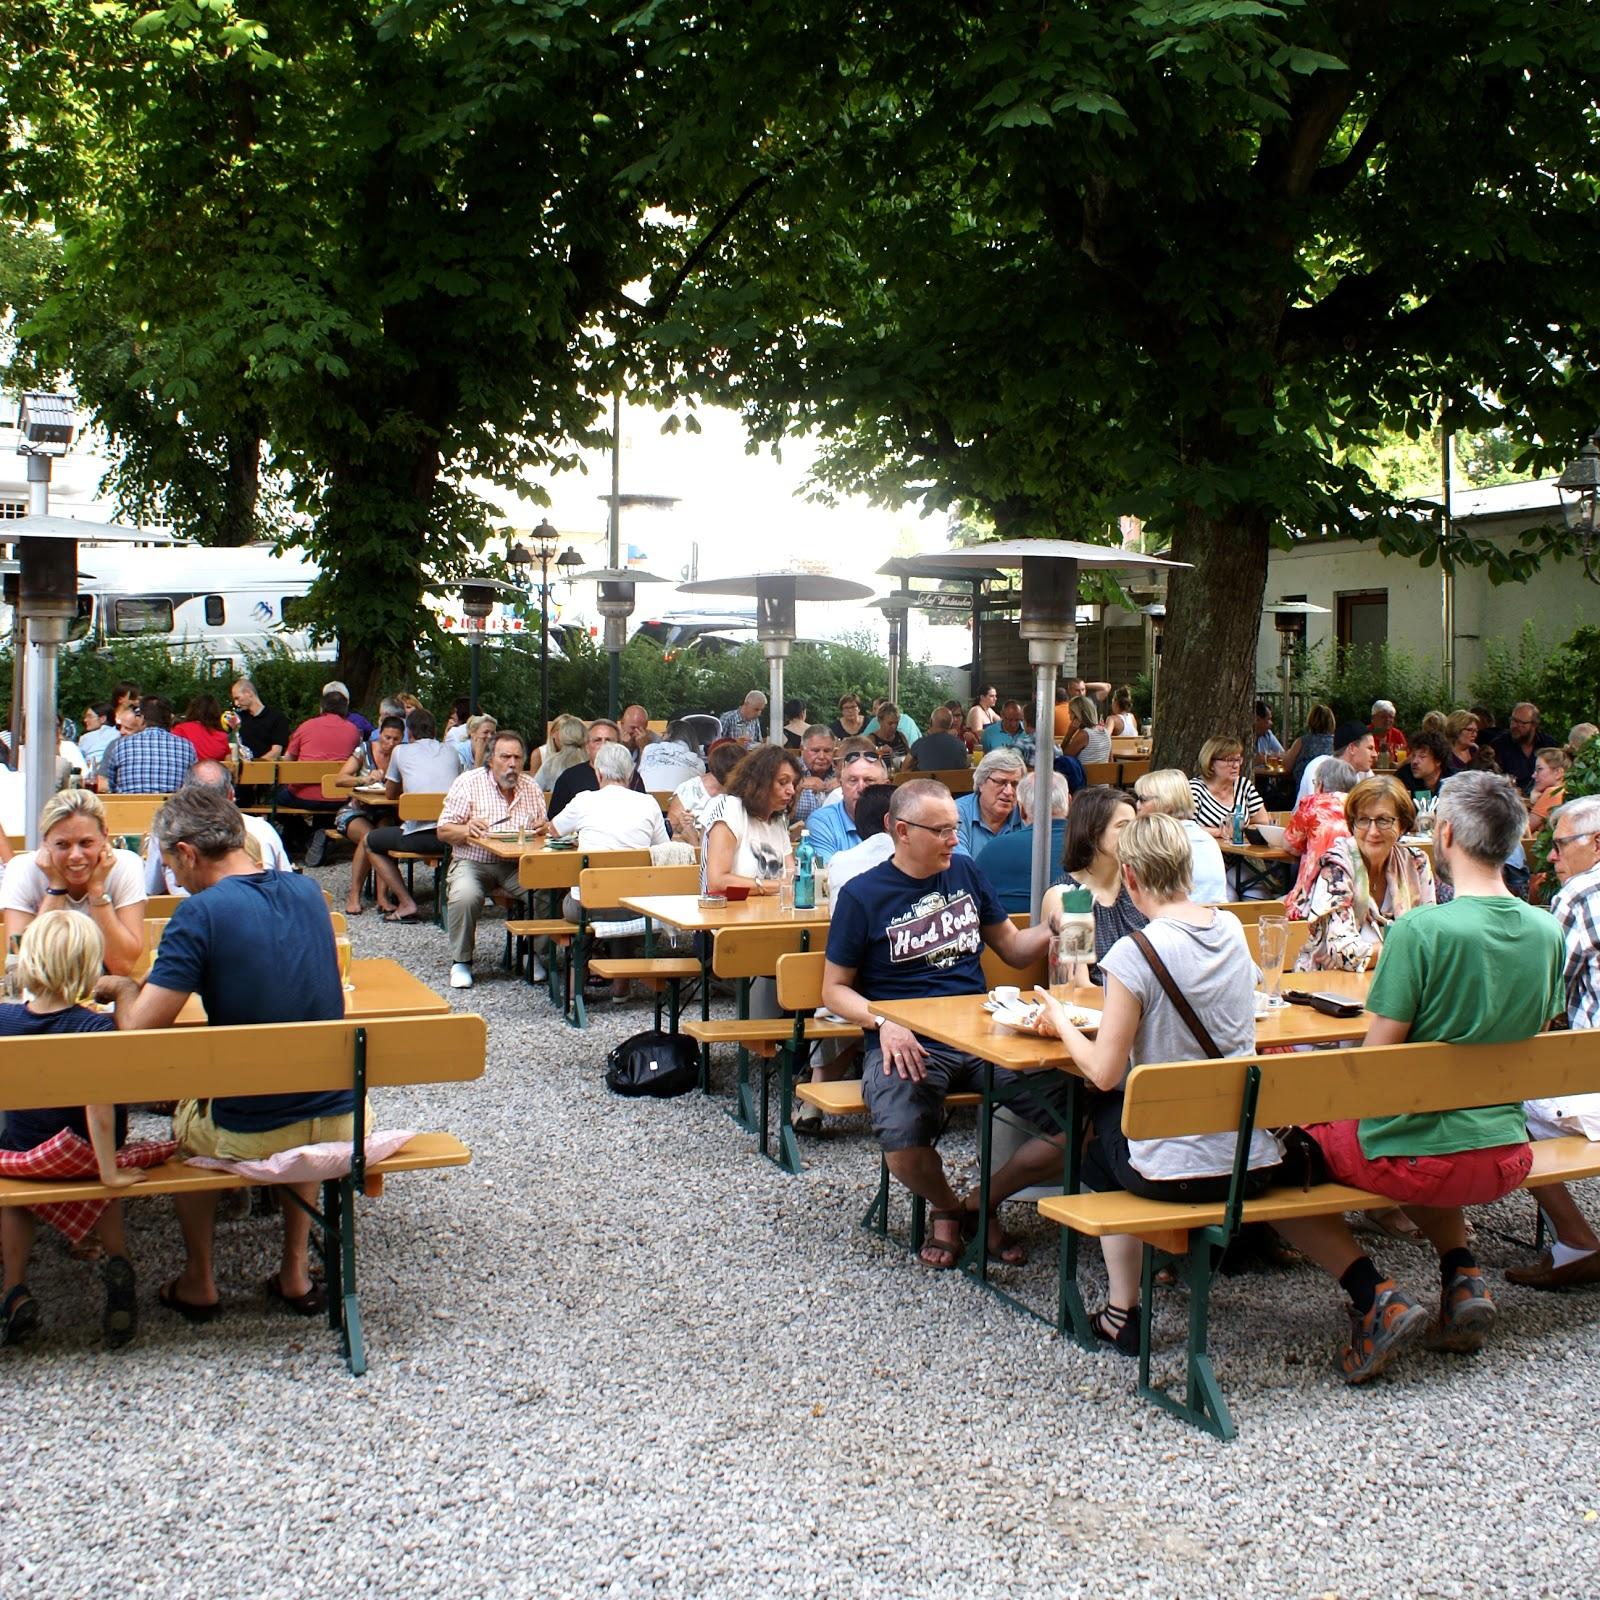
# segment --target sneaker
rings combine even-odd
[[[1482,1348],[1492,1328],[1496,1315],[1496,1308],[1479,1267],[1460,1268],[1442,1291],[1438,1324],[1428,1339],[1428,1348],[1459,1353],[1472,1353]]]
[[[137,1306],[133,1268],[126,1257],[116,1256],[108,1259],[100,1269],[106,1295],[102,1326],[108,1345],[113,1348],[124,1346],[133,1339],[137,1328]]]
[[[548,976],[546,967],[537,955],[531,958],[531,981],[536,983],[545,982]]]
[[[303,860],[306,867],[314,868],[324,864],[327,848],[327,835],[324,829],[314,827],[306,847]]]
[[[819,1107],[806,1102],[801,1102],[795,1106],[792,1118],[792,1126],[796,1134],[800,1136],[819,1139],[827,1137],[828,1131],[823,1113]]]
[[[1339,1358],[1338,1367],[1346,1382],[1352,1384],[1362,1383],[1376,1376],[1420,1335],[1427,1320],[1427,1310],[1400,1291],[1392,1279],[1379,1284],[1373,1307],[1365,1315],[1351,1309],[1351,1341]]]
[[[452,965],[449,979],[450,987],[454,989],[469,989],[473,987],[473,976],[471,966],[466,963],[457,962]]]

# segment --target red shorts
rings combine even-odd
[[[1366,1157],[1361,1150],[1356,1120],[1315,1125],[1306,1129],[1323,1151],[1331,1180],[1386,1196],[1400,1203],[1447,1208],[1492,1203],[1520,1186],[1532,1167],[1531,1147],[1524,1143],[1438,1155]]]

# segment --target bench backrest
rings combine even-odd
[[[240,1096],[328,1091],[352,1085],[357,1031],[365,1031],[368,1087],[473,1081],[485,1070],[486,1026],[481,1016],[464,1013],[438,1016],[225,1027],[195,1027],[103,1033],[55,1034],[8,1040],[0,1064],[0,1108],[33,1109],[64,1104],[125,1103],[201,1098],[221,1092]]]
[[[650,791],[652,797],[660,807],[664,815],[669,811],[672,802],[675,797],[675,791],[668,790],[666,791]]]
[[[624,867],[603,867],[586,870],[580,874],[579,892],[583,905],[603,908],[619,906],[623,895],[686,895],[699,893],[699,867],[695,865]]]
[[[783,1010],[793,1012],[812,1012],[820,1007],[825,954],[818,952],[779,955],[776,964],[777,992],[778,1004]]]
[[[170,796],[165,794],[148,794],[109,795],[101,797],[106,817],[106,831],[108,835],[142,835],[149,832],[154,816]]]
[[[445,798],[444,792],[401,793],[398,803],[398,816],[400,821],[437,821],[441,813]]]
[[[986,943],[981,952],[981,960],[986,984],[990,988],[1004,984],[1015,985],[1027,992],[1034,986],[1048,983],[1048,966],[1046,954],[1042,953],[1026,968],[1016,968],[1009,965]]]
[[[1099,785],[1118,786],[1122,767],[1115,761],[1084,764],[1083,769],[1087,785]]]
[[[588,851],[580,850],[539,850],[519,857],[518,879],[520,888],[531,890],[571,889],[578,886],[582,872],[591,868],[648,866],[652,863],[649,850]]]
[[[1309,936],[1312,924],[1304,921],[1288,921],[1287,926],[1286,951],[1284,961],[1285,971],[1291,970]],[[1259,966],[1261,962],[1259,923],[1251,923],[1244,928],[1246,943],[1252,958]]]
[[[1271,900],[1251,900],[1219,903],[1216,909],[1232,913],[1248,929],[1258,922],[1264,914],[1285,915],[1285,903],[1282,899]]]
[[[897,785],[916,779],[928,779],[942,783],[954,796],[970,793],[973,787],[973,772],[972,768],[942,769],[921,771],[902,768],[893,775],[892,782]]]
[[[150,895],[144,903],[143,914],[146,920],[165,920],[173,916],[185,897],[180,895]],[[327,905],[332,908],[332,897],[329,891],[323,890],[323,897]]]
[[[733,927],[717,930],[714,936],[712,969],[717,978],[742,979],[774,976],[779,960],[785,955],[806,950],[820,952],[827,942],[827,926],[819,924],[813,926],[777,924],[768,926]]]
[[[1151,769],[1150,757],[1138,757],[1122,760],[1118,763],[1120,770],[1119,787],[1129,788],[1138,778],[1148,774]]]
[[[280,759],[271,761],[261,760],[241,761],[235,771],[235,783],[241,785],[295,784],[300,785],[320,784],[325,777],[337,775],[346,763],[342,760],[295,760]]]
[[[1351,1118],[1437,1112],[1600,1090],[1600,1039],[1587,1031],[1564,1031],[1506,1044],[1415,1044],[1142,1066],[1134,1069],[1126,1080],[1123,1126],[1130,1138],[1149,1139],[1232,1130],[1238,1127],[1247,1068],[1256,1067],[1262,1074],[1256,1116],[1257,1126],[1303,1125]]]

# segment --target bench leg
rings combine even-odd
[[[779,1128],[778,1139],[779,1151],[777,1160],[780,1167],[793,1175],[799,1175],[804,1169],[793,1124],[795,1073],[795,1061],[792,1049],[787,1049],[782,1054],[780,1083]]]
[[[1207,1349],[1210,1291],[1224,1247],[1216,1242],[1217,1229],[1194,1230],[1187,1256],[1173,1258],[1145,1244],[1142,1262],[1138,1391],[1140,1395],[1225,1442],[1235,1438],[1237,1430],[1223,1396]],[[1154,1280],[1158,1257],[1178,1263],[1186,1281],[1189,1297],[1185,1396],[1180,1401],[1165,1387],[1150,1383],[1150,1368],[1153,1322]]]
[[[861,1219],[861,1225],[877,1234],[881,1238],[888,1238],[888,1211],[890,1178],[887,1164],[880,1153],[880,1167],[878,1188],[876,1194]]]
[[[322,1205],[320,1251],[324,1264],[329,1326],[332,1331],[342,1334],[342,1307],[343,1299],[339,1180],[325,1180],[322,1186]]]
[[[354,1201],[354,1183],[349,1177],[338,1183],[341,1301],[343,1345],[352,1376],[363,1376],[367,1368],[362,1325],[357,1294]]]
[[[750,1076],[750,1057],[747,1049],[742,1043],[737,1050],[737,1074],[734,1106],[731,1114],[736,1122],[743,1130],[753,1133],[757,1131],[757,1119],[754,1106]],[[750,980],[740,979],[737,1020],[749,1021]]]

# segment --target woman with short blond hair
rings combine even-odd
[[[1193,879],[1192,898],[1201,903],[1218,903],[1227,900],[1226,866],[1218,842],[1194,820],[1194,802],[1188,779],[1180,769],[1160,769],[1141,775],[1133,784],[1138,815],[1163,814],[1179,823],[1189,841]]]

